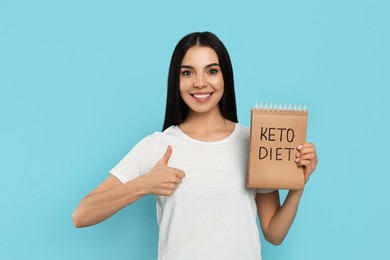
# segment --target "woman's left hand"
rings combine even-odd
[[[303,167],[304,170],[305,182],[306,183],[315,169],[318,162],[318,160],[315,146],[311,143],[305,143],[297,147],[298,151],[295,161],[298,167]]]

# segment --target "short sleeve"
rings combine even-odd
[[[269,189],[263,188],[259,189],[258,190],[257,188],[256,193],[270,193],[277,190],[278,189],[274,189],[268,188]]]
[[[146,137],[134,146],[131,150],[115,167],[110,170],[110,174],[114,175],[116,177],[123,183],[128,182],[140,176],[145,174],[153,167],[155,163],[153,159],[158,146],[159,141],[159,137],[157,133]]]

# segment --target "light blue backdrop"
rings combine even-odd
[[[369,0],[353,1],[338,0],[318,1],[236,1],[231,4],[225,1],[112,1],[14,1],[0,0],[0,259],[157,259],[157,229],[154,200],[149,196],[128,207],[103,223],[87,229],[77,229],[72,226],[71,214],[81,199],[108,176],[108,172],[141,137],[161,129],[164,112],[168,65],[174,46],[181,37],[190,32],[209,30],[217,34],[226,45],[231,55],[235,73],[239,120],[245,125],[249,125],[249,111],[256,101],[307,104],[310,111],[308,139],[316,144],[320,162],[304,193],[297,218],[283,245],[275,247],[263,240],[263,259],[382,259],[389,257],[388,244],[390,209],[387,189],[390,181],[388,165],[390,144],[389,140],[390,34],[390,1]]]

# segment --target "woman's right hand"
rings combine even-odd
[[[162,158],[156,164],[144,177],[145,185],[147,192],[152,194],[166,196],[172,195],[185,176],[185,174],[182,170],[170,167],[168,165],[169,160],[172,154],[172,147],[168,146],[166,152]]]

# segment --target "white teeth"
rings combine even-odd
[[[210,96],[210,94],[194,94],[193,96],[196,98],[202,99],[206,98]]]

